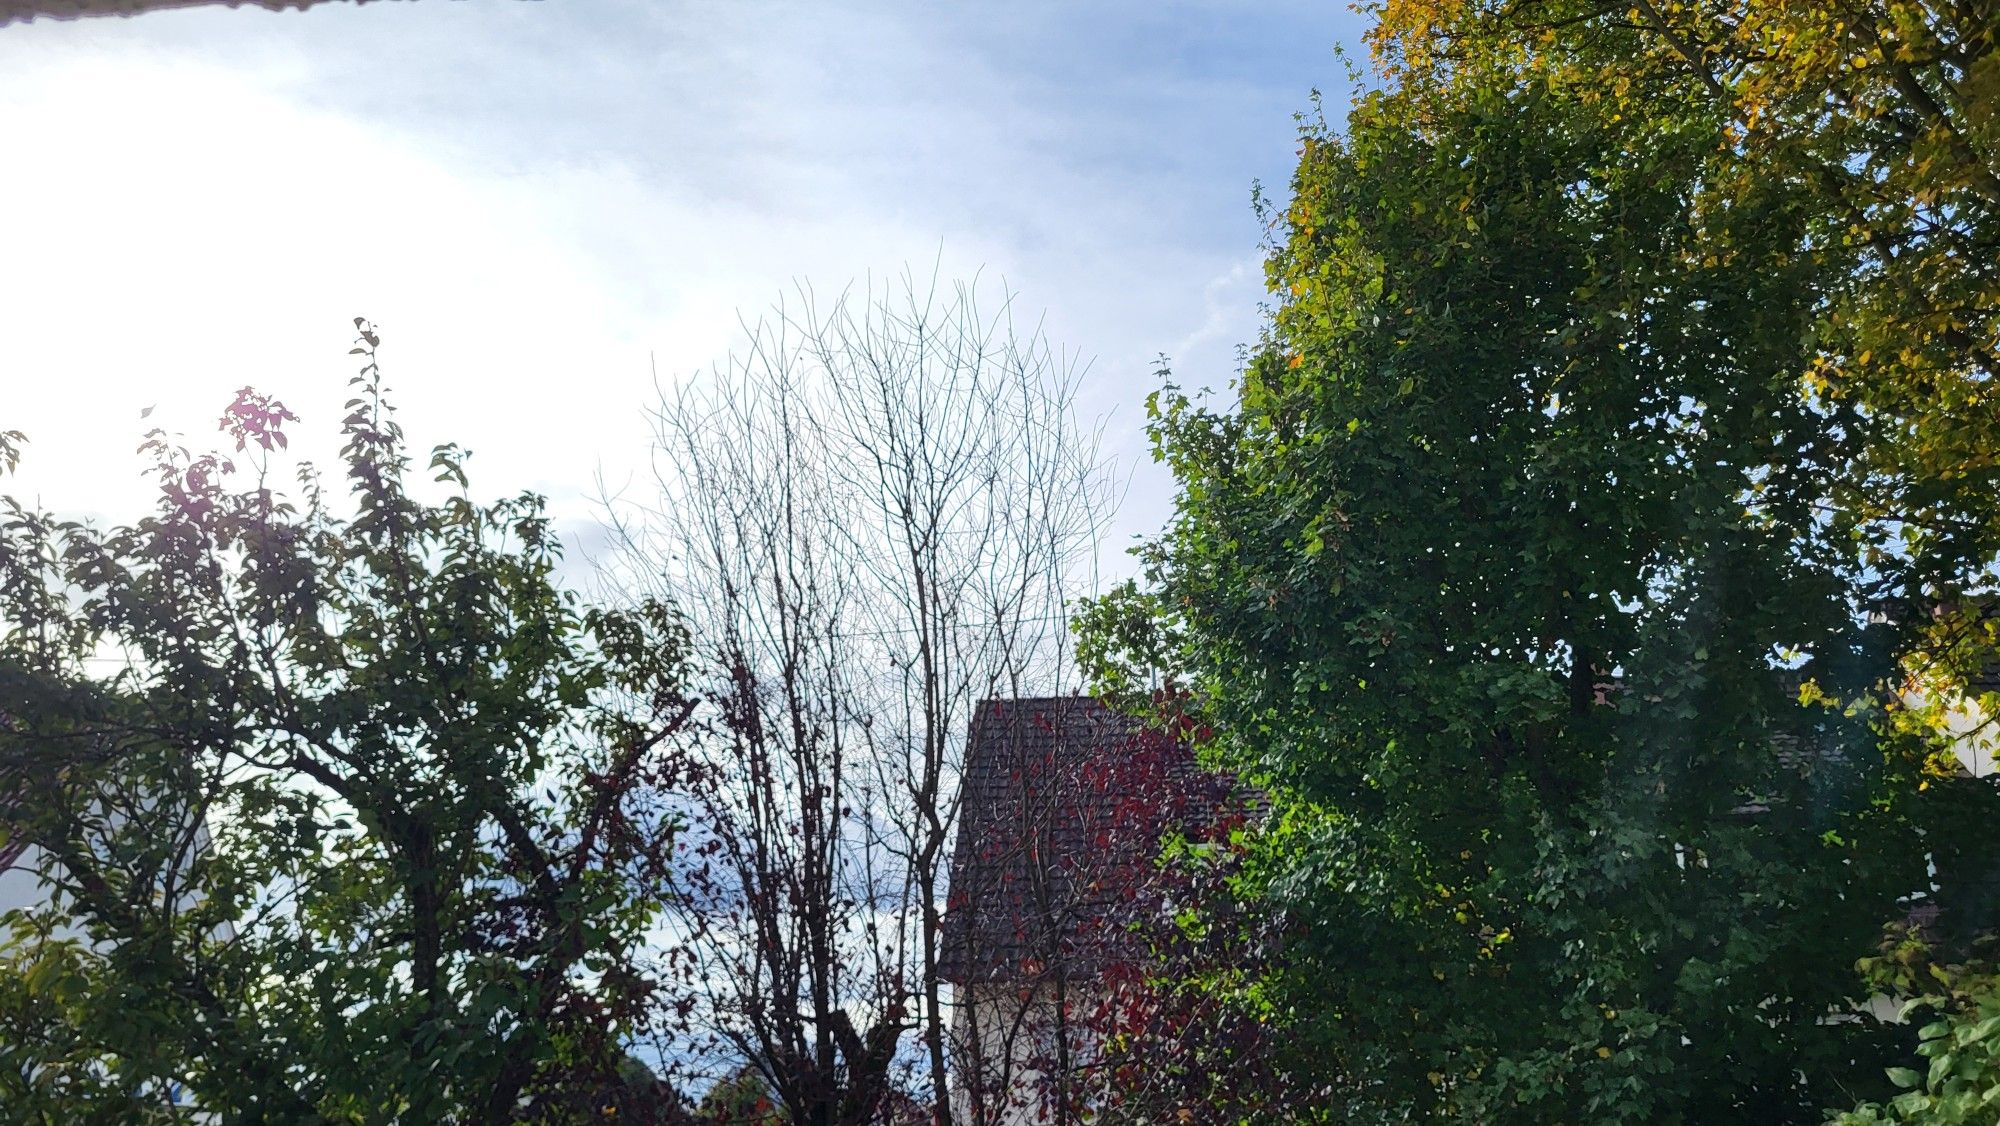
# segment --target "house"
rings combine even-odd
[[[1200,838],[1229,824],[1234,786],[1197,765],[1190,740],[1150,728],[1091,697],[985,700],[977,709],[969,732],[941,960],[956,1001],[953,1102],[960,1121],[983,1124],[1074,1121],[1063,1108],[1089,1104],[1102,1058],[1097,1031],[1126,969],[1147,959],[1148,945],[1134,925],[1174,913],[1156,862],[1163,837],[1177,832]]]

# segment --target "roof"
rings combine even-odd
[[[1155,861],[1163,837],[1175,830],[1198,836],[1227,824],[1234,783],[1199,766],[1188,738],[1155,730],[1093,698],[1072,696],[982,702],[973,717],[961,785],[961,802],[943,939],[942,972],[952,982],[1028,980],[1057,972],[1088,977],[1145,951],[1129,925],[1164,907]]]

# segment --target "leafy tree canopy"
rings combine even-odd
[[[2000,8],[1989,2],[1941,4],[1897,0],[1818,4],[1668,0],[1387,0],[1372,39],[1385,74],[1407,90],[1536,83],[1634,128],[1663,123],[1690,106],[1714,122],[1700,175],[1682,185],[1696,206],[1712,214],[1743,205],[1786,182],[1800,225],[1789,251],[1821,266],[1811,343],[1798,375],[1813,396],[1846,408],[1840,421],[1855,449],[1829,491],[1832,517],[1870,541],[1872,562],[1944,598],[1979,584],[2000,545],[2000,507],[1992,504],[2000,426],[1992,385],[2000,372],[2000,44]],[[1749,248],[1713,240],[1701,252],[1726,262]]]
[[[1975,943],[1963,961],[1939,961],[1931,944],[1905,929],[1892,928],[1878,955],[1861,962],[1871,979],[1888,995],[1911,998],[1904,1006],[1904,1018],[1920,1020],[1919,1045],[1908,1066],[1893,1067],[1887,1074],[1903,1092],[1885,1103],[1867,1103],[1834,1119],[1836,1126],[1862,1126],[1873,1123],[1922,1123],[1928,1126],[1967,1126],[1991,1121],[2000,1102],[2000,981],[1990,940]]]
[[[235,454],[194,454],[157,431],[144,444],[160,488],[157,511],[132,525],[101,530],[0,499],[0,781],[7,844],[22,847],[47,885],[48,909],[11,915],[0,975],[0,1101],[17,1121],[136,1120],[185,1114],[189,1102],[225,1121],[491,1121],[593,1118],[622,1087],[623,1045],[651,989],[631,958],[662,896],[674,822],[656,799],[661,742],[682,723],[680,628],[658,604],[615,613],[583,609],[554,579],[559,546],[537,497],[475,503],[456,447],[438,447],[428,464],[446,499],[428,504],[411,490],[411,461],[374,364],[375,332],[361,324],[362,371],[342,427],[345,505],[306,467],[292,499],[273,490],[269,465],[294,417],[281,403],[245,390],[222,417]]]
[[[1259,1000],[1296,1031],[1297,1063],[1339,1091],[1330,1121],[1398,1120],[1418,1112],[1483,1121],[1817,1121],[1823,1107],[1896,1093],[1882,1070],[1909,1033],[1852,1011],[1872,988],[1854,967],[1916,895],[1970,910],[1992,859],[1975,826],[1994,809],[1992,788],[1961,777],[1924,725],[1902,722],[1899,689],[1935,610],[1970,622],[1992,575],[1991,494],[1959,479],[2000,443],[1937,389],[1983,397],[1990,330],[1935,303],[1979,300],[1983,266],[1959,265],[1946,243],[1986,238],[1976,161],[1924,166],[1872,132],[1909,124],[1804,107],[1827,91],[1748,46],[1738,61],[1682,47],[1711,6],[1677,8],[1409,3],[1383,10],[1383,89],[1358,97],[1341,133],[1308,125],[1289,204],[1271,217],[1273,321],[1225,409],[1169,386],[1153,399],[1154,441],[1180,484],[1177,518],[1145,555],[1150,583],[1099,610],[1088,652],[1116,686],[1147,664],[1180,672],[1215,725],[1220,757],[1269,785],[1274,806],[1247,870],[1291,927],[1281,966],[1255,985]],[[1853,97],[1908,97],[1869,77]]]

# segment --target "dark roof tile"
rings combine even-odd
[[[943,971],[949,980],[1019,981],[1055,972],[1086,976],[1140,952],[1130,924],[1163,906],[1154,863],[1162,837],[1176,829],[1196,834],[1217,827],[1229,809],[1230,782],[1199,767],[1189,741],[1152,729],[1090,697],[985,700],[976,711],[969,737],[943,944]]]

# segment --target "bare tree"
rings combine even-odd
[[[619,547],[611,578],[634,596],[664,597],[683,607],[708,679],[706,737],[690,743],[688,918],[669,944],[696,990],[711,1049],[759,1068],[794,1123],[868,1122],[894,1087],[919,1090],[948,1122],[953,1000],[938,967],[966,734],[980,700],[1073,691],[1065,613],[1093,583],[1098,536],[1114,499],[1095,433],[1073,417],[1081,368],[1014,321],[1011,297],[983,310],[974,284],[943,285],[906,274],[888,284],[863,283],[824,303],[807,287],[746,329],[747,345],[724,366],[661,393],[654,412],[657,500],[607,500]]]

